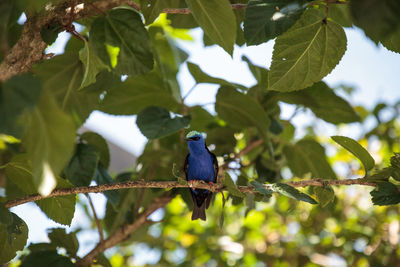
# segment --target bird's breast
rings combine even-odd
[[[188,179],[189,180],[202,180],[208,182],[209,182],[213,181],[214,177],[214,169],[212,160],[210,156],[208,155],[204,155],[206,156],[189,157]]]

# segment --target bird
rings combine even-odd
[[[217,181],[218,171],[218,163],[215,154],[211,153],[207,147],[204,139],[201,133],[196,131],[190,131],[186,136],[185,140],[187,141],[188,145],[189,153],[186,157],[183,169],[187,180],[190,185],[195,180],[201,180],[210,184],[210,186]],[[205,189],[200,189],[190,188],[190,192],[193,200],[193,210],[191,219],[194,220],[200,219],[206,221],[206,216],[205,210],[209,207],[213,195],[212,191]]]

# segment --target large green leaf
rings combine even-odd
[[[210,113],[200,106],[194,106],[189,108],[189,113],[191,117],[190,126],[193,129],[195,129],[200,132],[206,132],[208,128],[207,126],[211,124],[216,121],[215,117],[210,114]]]
[[[188,116],[171,118],[169,111],[165,109],[160,107],[156,107],[152,106],[145,109],[138,114],[136,122],[139,128],[143,135],[150,139],[155,139],[163,137],[178,131],[183,128],[188,126],[190,122],[190,117]]]
[[[79,248],[79,244],[76,236],[75,233],[71,232],[72,233],[67,234],[64,228],[52,228],[48,234],[48,236],[52,244],[58,247],[62,247],[66,249],[67,253],[72,256],[76,256],[77,252]]]
[[[306,194],[305,194],[301,192],[295,188],[289,185],[281,183],[275,183],[272,188],[277,192],[288,197],[302,201],[307,202],[311,204],[318,204],[315,200]]]
[[[81,140],[83,140],[88,144],[96,148],[99,153],[100,157],[99,160],[103,166],[107,169],[109,165],[110,161],[110,154],[107,142],[106,141],[102,136],[96,133],[92,132],[85,132],[80,136]]]
[[[37,193],[36,187],[33,181],[32,167],[26,155],[21,154],[15,157],[7,164],[6,171],[8,189],[11,184],[14,185],[26,195]],[[70,225],[75,211],[75,195],[70,195],[66,196],[63,196],[45,199],[35,202],[49,218],[59,223],[66,225]],[[65,180],[57,177],[57,188],[68,188],[73,186]],[[13,192],[7,192],[8,195]]]
[[[56,250],[40,250],[32,252],[24,258],[20,266],[21,267],[44,266],[67,267],[73,267],[75,266],[68,257],[64,256],[58,254]]]
[[[299,20],[286,32],[278,37],[275,42],[273,56],[269,76],[269,89],[285,92],[299,90],[309,86],[319,81],[333,70],[334,67],[338,64],[346,49],[346,36],[342,27],[334,22],[329,20],[323,23],[324,12],[316,9],[310,9],[305,11]]]
[[[312,110],[316,116],[326,121],[334,124],[355,122],[360,120],[359,116],[347,101],[334,93],[333,89],[329,88],[324,82],[319,82],[306,89],[296,92],[277,94],[278,99],[288,103],[304,105]]]
[[[367,150],[354,140],[348,137],[342,136],[332,136],[331,138],[337,143],[350,152],[360,160],[363,165],[365,169],[366,173],[370,170],[375,166],[375,162],[374,160]]]
[[[155,57],[164,81],[171,91],[176,101],[181,101],[180,88],[176,77],[179,70],[180,65],[186,60],[188,55],[176,46],[173,40],[166,35],[164,31],[161,27],[154,26],[149,28],[149,33],[155,49]]]
[[[28,235],[28,228],[25,222],[15,214],[7,211],[7,215],[10,219],[8,223],[4,223],[0,220],[0,242],[1,246],[0,253],[0,264],[6,263],[15,257],[17,251],[19,251],[23,249],[27,241]]]
[[[265,188],[264,187],[262,184],[254,180],[255,181],[251,181],[250,183],[254,188],[257,191],[263,195],[267,197],[271,197],[273,191]]]
[[[109,89],[107,83],[114,81],[112,76],[109,73],[104,75],[106,79],[99,75],[96,79],[106,88],[102,88],[93,84],[87,89],[78,91],[83,79],[83,66],[76,53],[67,52],[61,55],[60,55],[36,65],[33,70],[42,80],[44,90],[51,93],[56,97],[57,101],[63,110],[71,114],[75,119],[76,125],[82,125],[92,111],[98,107],[100,99],[99,96],[104,90]]]
[[[388,38],[393,34],[400,29],[400,23],[399,19],[400,9],[400,1],[396,0],[387,0],[383,1],[377,0],[352,0],[350,3],[350,8],[353,19],[355,25],[363,29],[367,36],[372,39],[375,43],[386,40]]]
[[[303,12],[306,6],[302,2],[304,1],[290,0],[250,0],[247,5],[245,13],[244,24],[244,35],[248,45],[255,45],[263,43],[280,35],[290,28],[299,18]]]
[[[148,106],[160,106],[172,111],[178,110],[179,106],[169,89],[165,88],[164,84],[158,72],[153,71],[145,75],[128,78],[124,83],[107,93],[102,103],[101,110],[110,114],[123,115],[127,115],[136,114]]]
[[[227,122],[230,126],[235,127],[241,128],[246,127],[257,127],[263,135],[267,131],[270,121],[267,115],[259,103],[253,98],[247,95],[243,94],[239,92],[235,89],[231,87],[221,87],[218,91],[216,99],[215,109],[220,117]]]
[[[56,187],[56,176],[60,174],[72,154],[75,140],[75,125],[70,117],[58,107],[53,97],[47,94],[42,94],[37,106],[24,117],[27,126],[24,138],[28,155],[32,162],[33,176],[33,180],[40,194],[47,195]]]
[[[103,70],[110,70],[109,66],[102,62],[102,61],[98,56],[94,50],[92,42],[92,38],[93,37],[89,36],[89,41],[85,41],[85,46],[81,49],[79,53],[79,57],[83,64],[84,68],[84,73],[82,81],[80,88],[82,88],[87,87],[87,86],[96,82],[96,78],[97,74],[101,72]]]
[[[303,139],[298,142],[294,145],[288,144],[283,148],[283,152],[286,158],[289,167],[295,176],[301,177],[310,172],[314,178],[327,179],[336,179],[336,176],[326,158],[325,151],[323,147],[318,143],[311,139]]]
[[[18,76],[14,76],[5,83],[0,85],[0,133],[10,134],[17,136],[22,132],[22,125],[18,125],[18,119],[24,110],[31,110],[39,99],[41,91],[41,83],[38,79],[29,74],[23,74]]]
[[[78,186],[88,186],[94,177],[95,172],[99,161],[99,153],[96,148],[90,145],[84,144],[78,144],[74,155],[67,166],[64,171],[66,177],[73,185]]]
[[[231,55],[233,54],[233,48],[236,38],[236,19],[231,7],[229,0],[186,0],[187,3],[194,17],[204,32],[212,41],[220,46]]]
[[[370,192],[370,193],[372,197],[372,201],[374,205],[392,205],[400,203],[400,197],[399,188],[393,184],[388,182],[379,182],[377,188]]]
[[[96,53],[106,64],[110,64],[110,59],[107,50],[106,45],[120,48],[118,58],[115,70],[118,74],[135,75],[146,73],[153,69],[153,55],[151,51],[150,40],[149,36],[142,22],[140,15],[133,9],[123,7],[113,9],[105,16],[100,16],[92,23],[90,31],[91,41],[93,41],[93,47]]]
[[[201,70],[201,68],[197,65],[193,63],[189,62],[187,62],[188,69],[191,74],[197,83],[207,83],[218,84],[224,86],[229,86],[246,90],[247,88],[241,85],[229,82],[223,79],[210,76]]]

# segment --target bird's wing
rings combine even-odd
[[[212,158],[214,170],[214,178],[213,182],[216,183],[217,181],[219,168],[217,159],[215,154],[209,151],[208,147],[206,145],[206,148],[208,152]]]
[[[188,160],[190,153],[186,156],[183,168],[183,172],[184,170],[186,180],[188,181],[188,172],[189,162]]]

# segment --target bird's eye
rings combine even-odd
[[[197,136],[192,139],[196,141],[197,141],[201,138]]]

